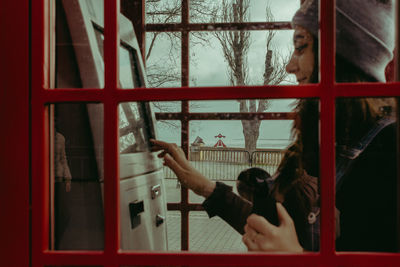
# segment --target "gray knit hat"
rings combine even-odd
[[[336,0],[336,53],[340,55],[379,81],[385,82],[385,68],[393,57],[394,43],[395,34],[394,27],[394,5],[393,0]],[[318,19],[318,0],[306,0],[301,6],[292,19],[292,24],[302,26],[312,33],[317,38],[319,26]]]
[[[297,11],[292,19],[292,25],[293,27],[297,25],[301,26],[305,28],[312,34],[316,37],[318,37],[319,25],[318,17],[319,18],[318,0],[306,0]]]

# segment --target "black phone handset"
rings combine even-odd
[[[268,192],[264,191],[255,194],[254,196],[252,213],[262,216],[267,219],[270,223],[276,226],[280,225],[279,224],[279,221],[276,206],[276,201]]]

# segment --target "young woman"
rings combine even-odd
[[[337,250],[368,251],[396,251],[396,208],[397,191],[396,132],[393,116],[395,105],[393,99],[376,99],[354,98],[336,100],[336,166]],[[155,150],[164,150],[160,155],[168,166],[176,173],[182,184],[206,198],[203,206],[210,216],[218,215],[243,234],[243,240],[249,250],[300,252],[306,250],[319,251],[319,193],[318,184],[319,170],[319,105],[317,100],[300,100],[295,108],[298,114],[292,130],[296,140],[288,149],[274,177],[274,185],[271,193],[277,201],[278,225],[273,225],[263,217],[252,214],[252,206],[233,194],[230,188],[221,183],[210,181],[191,166],[180,149],[176,145],[154,140]],[[393,2],[388,0],[336,0],[336,7],[336,53],[336,82],[385,82],[385,67],[391,59],[394,47],[393,12]],[[293,39],[295,49],[287,68],[288,72],[295,75],[299,84],[318,83],[318,0],[305,0],[293,19],[294,32]]]

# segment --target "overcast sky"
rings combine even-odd
[[[193,44],[194,39],[191,34],[190,55],[190,86],[229,86],[228,68],[223,56],[220,44],[212,33],[202,35],[209,43]],[[217,139],[213,137],[220,133],[227,137],[222,140],[229,145],[238,147],[243,146],[244,140],[240,121],[192,121],[190,125],[190,143],[198,136],[202,137],[207,145],[214,145]],[[249,85],[262,85],[266,47],[266,31],[251,31],[251,43],[248,54],[249,72]],[[263,121],[260,133],[259,146],[282,147],[287,145],[290,135],[291,121]],[[161,34],[153,50],[152,58],[147,62],[162,62],[179,66],[180,62],[180,45],[172,58],[168,53],[171,49],[169,38],[166,34]],[[299,7],[299,0],[270,0],[270,5],[275,21],[290,21],[292,16]],[[196,101],[195,107],[190,110],[196,112],[236,112],[240,109],[237,101]],[[282,54],[286,55],[290,53],[292,48],[292,30],[277,31],[273,42],[276,49]],[[250,22],[261,22],[266,21],[266,0],[250,0]],[[180,129],[175,129],[158,126],[160,138],[170,142],[180,143]],[[293,100],[273,100],[268,111],[275,112],[285,112],[290,111]],[[180,86],[177,82],[166,85],[169,86]],[[292,76],[289,83],[295,84]],[[211,0],[214,4],[222,0]],[[148,38],[147,49],[150,43]]]

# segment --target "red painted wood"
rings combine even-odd
[[[8,127],[2,128],[0,169],[2,176],[0,180],[2,212],[8,215],[1,220],[1,262],[11,266],[28,266],[30,259],[33,267],[48,265],[100,265],[104,266],[139,265],[159,265],[226,266],[231,265],[254,266],[400,266],[400,255],[386,253],[335,253],[334,247],[334,101],[337,96],[400,96],[400,83],[378,84],[334,84],[334,66],[333,1],[321,1],[321,83],[317,85],[297,86],[266,86],[246,87],[186,88],[117,90],[117,21],[118,8],[117,1],[106,0],[105,59],[106,84],[104,90],[90,90],[66,89],[54,91],[46,90],[48,82],[48,51],[44,20],[44,0],[36,1],[31,6],[31,22],[29,18],[29,0],[1,1],[0,6],[0,27],[13,42],[0,42],[2,61],[0,76],[2,81],[0,103],[2,110],[0,114],[1,122]],[[265,98],[280,98],[317,97],[321,99],[321,150],[322,240],[320,253],[308,253],[300,255],[247,253],[243,254],[231,254],[136,252],[119,252],[119,213],[117,104],[122,101],[164,100]],[[47,120],[45,104],[65,101],[91,101],[103,103],[105,114],[105,252],[81,251],[48,252],[49,216],[48,137]],[[186,218],[188,210],[200,210],[200,204],[187,204],[187,190],[182,193],[182,203],[168,205],[169,209],[182,209],[186,214],[182,216]],[[31,75],[29,75],[29,27],[30,21],[32,32],[31,48],[32,52]],[[31,176],[32,182],[32,207],[29,202],[29,180]],[[32,208],[31,242],[29,238],[29,212]],[[184,66],[188,53],[183,45],[182,60]],[[31,82],[31,108],[29,114],[29,82]],[[157,30],[158,25],[148,25],[145,30]],[[186,30],[190,28],[166,28],[161,30]],[[184,218],[181,229],[189,232]],[[183,81],[187,80],[187,72],[183,72]],[[29,260],[29,246],[33,252]],[[188,237],[184,236],[182,243],[187,242]],[[187,143],[187,136],[181,144]],[[9,10],[18,10],[17,14]],[[32,161],[30,165],[29,154]]]
[[[335,116],[334,71],[335,53],[334,46],[335,42],[334,11],[335,4],[334,1],[320,1],[320,18],[325,18],[320,21],[320,34],[321,38],[320,42],[321,52],[320,66],[321,82],[320,92],[321,98],[321,110],[320,114],[321,126],[320,166],[321,200],[321,220],[320,251],[323,261],[323,266],[335,266],[335,262],[336,258],[334,257],[335,249],[335,215],[334,217],[335,203],[334,201],[335,197],[335,148],[334,144],[335,140],[335,132],[334,128],[335,122]]]
[[[29,262],[30,219],[30,186],[29,179],[30,173],[29,169],[30,163],[29,157],[30,143],[29,112],[29,12],[29,0],[19,1],[0,1],[0,31],[2,35],[0,46],[0,120],[1,124],[0,151],[0,208],[1,212],[0,229],[1,244],[0,249],[0,261],[2,266],[28,266]],[[13,10],[18,12],[9,12]]]
[[[119,249],[120,242],[119,215],[120,217],[119,200],[119,189],[118,146],[118,121],[117,111],[118,103],[115,99],[114,95],[118,84],[118,50],[119,46],[118,33],[118,29],[119,1],[104,1],[105,19],[105,39],[104,44],[105,80],[105,92],[103,101],[104,109],[104,171],[105,175],[104,188],[104,209],[105,231],[105,249],[104,247],[105,260],[103,264],[107,266],[115,266],[116,255]]]

